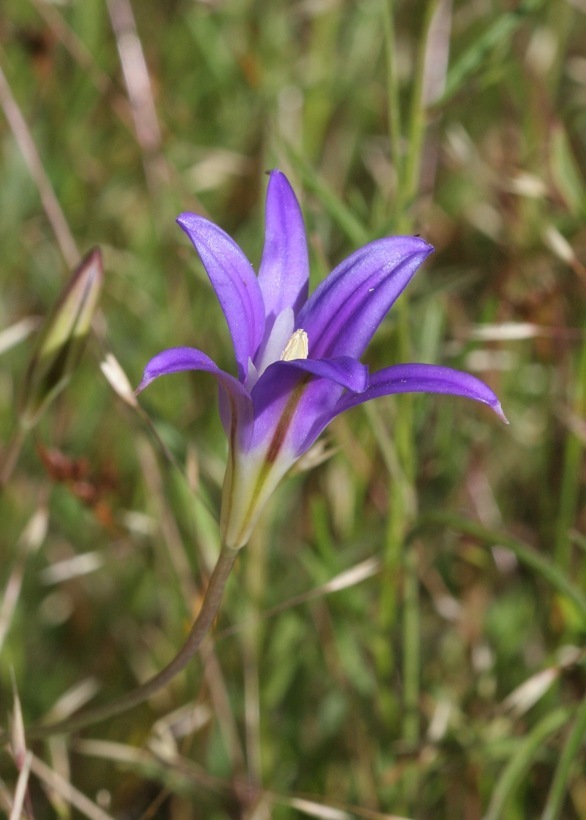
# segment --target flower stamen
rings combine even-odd
[[[286,345],[280,357],[280,361],[291,361],[297,359],[308,359],[308,334],[302,329],[298,329],[293,332]]]

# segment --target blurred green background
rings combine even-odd
[[[435,362],[471,371],[494,387],[512,424],[507,428],[482,406],[446,396],[386,398],[336,420],[325,437],[331,458],[284,481],[236,568],[211,642],[185,673],[145,706],[76,734],[34,744],[26,816],[120,818],[482,818],[586,818],[585,507],[586,377],[585,301],[586,7],[583,0],[496,0],[230,1],[3,0],[0,12],[0,456],[15,430],[17,398],[34,345],[34,330],[83,252],[99,244],[107,269],[100,314],[77,374],[30,435],[0,500],[0,723],[6,728],[13,705],[13,676],[26,723],[68,714],[90,699],[105,703],[163,667],[185,639],[218,549],[216,520],[226,449],[211,378],[188,374],[163,379],[141,396],[139,411],[117,396],[98,366],[112,353],[135,387],[149,358],[165,347],[193,344],[233,371],[230,338],[205,273],[173,218],[186,209],[206,215],[230,232],[256,264],[261,253],[265,170],[278,166],[288,174],[302,204],[309,237],[314,287],[342,257],[371,239],[396,232],[419,233],[437,249],[382,326],[364,359],[374,368],[408,360]],[[6,748],[0,763],[0,810],[11,816],[19,767]]]

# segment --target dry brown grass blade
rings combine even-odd
[[[4,590],[4,594],[0,606],[0,652],[11,624],[21,591],[25,568],[28,557],[39,549],[45,538],[48,525],[48,511],[44,504],[39,501],[39,505],[29,521],[20,537],[17,547],[17,555]]]
[[[33,773],[48,787],[57,793],[68,803],[83,815],[91,820],[114,820],[114,817],[103,810],[77,789],[67,780],[57,773],[35,756],[33,756],[31,762],[31,768]]]
[[[275,606],[260,612],[257,618],[252,618],[229,627],[215,634],[214,639],[217,641],[238,633],[247,627],[267,620],[287,610],[322,597],[357,585],[382,571],[382,561],[376,557],[371,557],[338,574],[325,583],[290,598]]]
[[[28,781],[30,773],[32,758],[32,753],[28,751],[21,766],[17,783],[10,815],[10,820],[19,820],[20,818],[30,816],[26,811],[24,805],[27,794]]]
[[[38,190],[44,210],[53,230],[62,254],[69,268],[74,268],[80,258],[76,243],[44,167],[26,121],[13,95],[7,79],[0,64],[0,103],[11,130]]]
[[[246,817],[254,816],[252,807],[269,807],[276,806],[294,809],[297,815],[317,817],[326,820],[346,820],[346,818],[363,818],[363,820],[411,820],[409,818],[340,802],[323,800],[318,796],[296,793],[282,794],[269,789],[251,789],[248,780],[231,779],[230,781],[211,775],[191,760],[180,755],[160,755],[151,750],[141,749],[125,744],[107,741],[93,740],[75,740],[73,747],[76,753],[120,763],[135,771],[147,770],[156,772],[156,777],[163,779],[166,771],[172,771],[174,778],[184,778],[187,782],[207,791],[219,793],[234,793],[241,805],[251,811]]]
[[[28,789],[28,784],[32,758],[32,753],[27,750],[22,711],[15,680],[13,675],[13,708],[10,723],[10,749],[19,774],[15,791],[10,810],[10,820],[17,820],[22,817],[34,820]]]
[[[55,5],[44,0],[30,0],[33,6],[59,41],[83,71],[90,79],[97,91],[103,96],[108,95],[111,107],[124,125],[131,131],[133,126],[127,99],[114,83],[109,75],[102,70],[85,45],[74,30],[69,26]]]
[[[161,151],[161,131],[156,110],[148,69],[132,8],[129,0],[108,0],[107,6],[114,33],[132,113],[136,138],[143,154],[143,160],[147,181],[151,194],[155,194],[163,183],[167,182],[169,178],[168,170]]]

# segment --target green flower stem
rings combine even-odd
[[[247,603],[245,611],[245,627],[241,636],[241,643],[244,666],[244,678],[246,745],[248,767],[247,776],[250,783],[257,787],[262,786],[262,754],[261,731],[260,686],[260,653],[264,631],[264,625],[261,618],[264,597],[267,589],[266,576],[267,553],[266,546],[266,527],[257,527],[247,547],[250,557],[246,564],[246,577]]]
[[[221,551],[211,576],[201,609],[184,644],[178,653],[164,669],[140,686],[124,695],[118,699],[55,723],[33,727],[26,731],[27,739],[40,739],[56,734],[67,734],[82,729],[106,719],[127,711],[144,702],[162,689],[185,668],[201,646],[218,613],[226,584],[238,554],[239,550],[224,546]],[[0,742],[6,742],[9,738],[4,733],[0,738]]]

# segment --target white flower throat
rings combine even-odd
[[[297,359],[308,359],[308,334],[302,329],[297,329],[290,337],[280,357],[280,361],[291,361]]]

